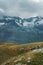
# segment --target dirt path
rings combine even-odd
[[[36,49],[31,52],[41,52],[39,51],[43,52],[43,48],[39,48],[41,49]]]

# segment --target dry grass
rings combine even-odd
[[[22,54],[26,53],[30,51],[30,47],[31,48],[38,46],[38,45],[43,46],[43,42],[38,42],[29,44],[28,43],[26,44],[19,44],[21,45],[15,44],[10,44],[4,43],[0,43],[0,64],[4,62],[12,57],[15,57]]]

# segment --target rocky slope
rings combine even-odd
[[[37,16],[37,17],[23,18],[23,19],[19,17],[15,17],[14,15],[14,17],[8,16],[2,16],[4,17],[0,18],[0,42],[10,42],[21,43],[25,43],[34,42],[41,41],[39,42],[43,41],[43,17]]]

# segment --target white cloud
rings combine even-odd
[[[0,12],[4,13],[4,11],[1,7],[0,10]]]
[[[41,1],[39,0],[32,0],[33,2],[38,3]]]
[[[0,16],[3,16],[5,12],[4,9],[0,8]]]
[[[35,3],[42,3],[43,1],[43,0],[31,0]]]

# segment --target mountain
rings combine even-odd
[[[39,42],[43,41],[43,17],[37,16],[36,17],[24,18],[23,19],[19,17],[15,17],[14,15],[14,17],[8,16],[4,16],[0,18],[0,42],[7,42],[20,43],[26,43],[35,42]]]

